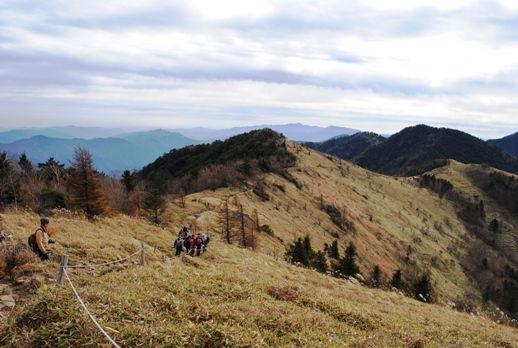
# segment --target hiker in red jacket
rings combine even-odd
[[[200,256],[202,249],[202,239],[201,234],[198,234],[198,235],[195,240],[196,250],[196,255],[199,256]]]
[[[195,247],[196,247],[195,242],[194,234],[192,234],[189,241],[190,243],[190,252],[191,256],[194,256],[196,252]]]

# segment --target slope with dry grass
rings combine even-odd
[[[518,339],[518,333],[515,329],[495,323],[476,313],[463,314],[441,306],[426,304],[407,298],[400,293],[369,289],[353,282],[325,276],[314,271],[292,266],[270,256],[236,247],[216,240],[200,258],[172,258],[162,262],[159,252],[151,253],[147,266],[141,266],[136,262],[126,262],[118,266],[109,266],[100,270],[69,269],[69,275],[92,314],[115,342],[124,347],[234,346],[281,347],[342,347],[346,346],[367,347],[395,346],[408,347],[479,346],[512,347]],[[84,312],[69,285],[60,286],[50,283],[3,323],[0,341],[2,345],[15,347],[108,346],[107,340]],[[66,226],[78,223],[92,230],[102,231],[105,237],[113,240],[110,246],[98,238],[85,243],[84,247],[109,249],[113,254],[97,255],[95,261],[114,259],[127,254],[121,251],[126,242],[119,237],[126,229],[111,219],[92,223],[70,218],[61,218],[60,223]],[[143,229],[139,236],[150,239],[161,230],[151,226],[140,226],[138,221],[127,219]],[[60,243],[80,244],[81,236],[76,233],[62,233]],[[57,262],[43,264],[37,262],[40,271],[56,272]],[[22,221],[30,215],[4,215],[4,221]],[[157,249],[168,249],[168,241],[155,241]],[[87,262],[77,253],[70,261]]]
[[[262,179],[270,199],[264,200],[253,192],[254,183],[240,187],[199,192],[185,197],[180,206],[171,201],[165,217],[169,224],[159,227],[139,219],[122,216],[91,221],[66,211],[58,211],[51,217],[56,241],[52,250],[58,255],[68,254],[70,265],[91,265],[123,259],[144,245],[148,262],[140,267],[138,258],[98,268],[68,269],[70,277],[93,314],[114,340],[122,346],[176,347],[181,346],[337,347],[350,346],[377,347],[383,346],[432,347],[455,346],[490,346],[513,347],[518,340],[518,332],[509,326],[495,323],[499,319],[504,320],[502,313],[460,312],[451,310],[452,302],[476,291],[460,264],[461,257],[466,251],[462,241],[467,232],[450,202],[417,186],[413,179],[382,176],[287,141],[288,149],[297,156],[297,165],[289,171],[301,185],[301,189],[277,174],[269,174]],[[4,307],[0,343],[7,346],[108,346],[106,340],[84,312],[68,284],[61,286],[55,284],[60,262],[42,263],[33,258],[22,262],[2,277],[2,292],[12,294],[18,304],[8,317]],[[325,244],[337,239],[342,256],[347,244],[352,241],[357,246],[359,267],[366,278],[375,265],[381,268],[385,285],[395,270],[402,269],[407,281],[424,272],[430,273],[437,304],[417,302],[398,292],[370,289],[353,281],[339,279],[288,264],[282,260],[286,245],[298,237],[310,235],[314,249],[321,250]],[[260,225],[268,225],[271,233],[255,232],[256,252],[223,243],[218,233],[217,221],[221,204],[226,196],[232,204],[240,202],[247,216],[257,215]],[[179,228],[191,224],[195,233],[210,233],[213,237],[208,252],[197,258],[173,258],[172,244]],[[23,243],[39,218],[31,212],[12,211],[2,214],[2,227]],[[339,226],[333,222],[326,210],[329,205],[340,211],[343,224]],[[488,199],[488,211],[493,208]]]

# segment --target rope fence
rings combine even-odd
[[[84,302],[79,295],[71,280],[66,272],[66,268],[79,268],[98,267],[122,262],[136,255],[141,251],[141,265],[145,265],[145,247],[143,242],[140,250],[132,254],[125,258],[118,260],[99,264],[76,266],[69,266],[68,261],[69,255],[63,255],[60,266],[60,271],[58,277],[58,285],[64,285],[65,277],[70,285],[75,295],[84,309],[87,313],[90,318],[102,333],[114,347],[121,348],[106,332],[89,311]]]
[[[98,328],[101,332],[114,347],[121,348],[108,334],[97,321],[93,315],[92,315],[79,295],[70,278],[66,270],[68,268],[82,268],[99,267],[113,264],[122,262],[127,260],[135,256],[140,252],[141,254],[141,265],[145,265],[145,247],[143,242],[141,245],[141,249],[135,252],[124,258],[117,260],[103,263],[99,264],[77,265],[68,265],[68,261],[69,255],[63,255],[61,261],[60,267],[60,271],[58,277],[58,284],[62,286],[66,279],[70,285],[75,295],[79,301],[81,305],[87,313],[90,318]],[[173,259],[173,257],[166,257],[164,254],[162,257],[162,262],[165,262],[167,258],[167,260]],[[181,257],[183,262],[186,253],[182,253]],[[177,257],[181,255],[175,256]]]
[[[96,267],[108,265],[122,262],[131,258],[143,250],[145,249],[142,249],[124,258],[117,260],[109,262],[98,264],[78,265],[74,266],[66,265],[66,268],[83,268]]]
[[[85,310],[89,316],[90,318],[99,329],[101,332],[108,340],[111,344],[118,348],[120,348],[120,347],[106,332],[102,327],[96,320],[90,312],[77,292],[65,269],[63,269],[64,276],[65,276],[69,283],[74,293]]]

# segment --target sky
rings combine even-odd
[[[209,127],[217,129],[243,126],[299,123],[320,127],[337,126],[391,135],[406,127],[418,124],[458,129],[484,139],[496,139],[518,132],[518,0],[324,0],[320,1],[294,0],[191,0],[187,1],[165,0],[1,0],[0,5],[0,129],[73,125],[137,129]]]

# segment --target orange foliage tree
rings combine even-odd
[[[67,179],[67,191],[69,198],[69,204],[74,209],[84,211],[89,219],[95,216],[101,216],[112,215],[114,210],[111,205],[106,193],[102,187],[102,175],[98,173],[94,167],[92,155],[88,150],[77,146],[74,150],[73,160],[71,163],[70,173]]]

